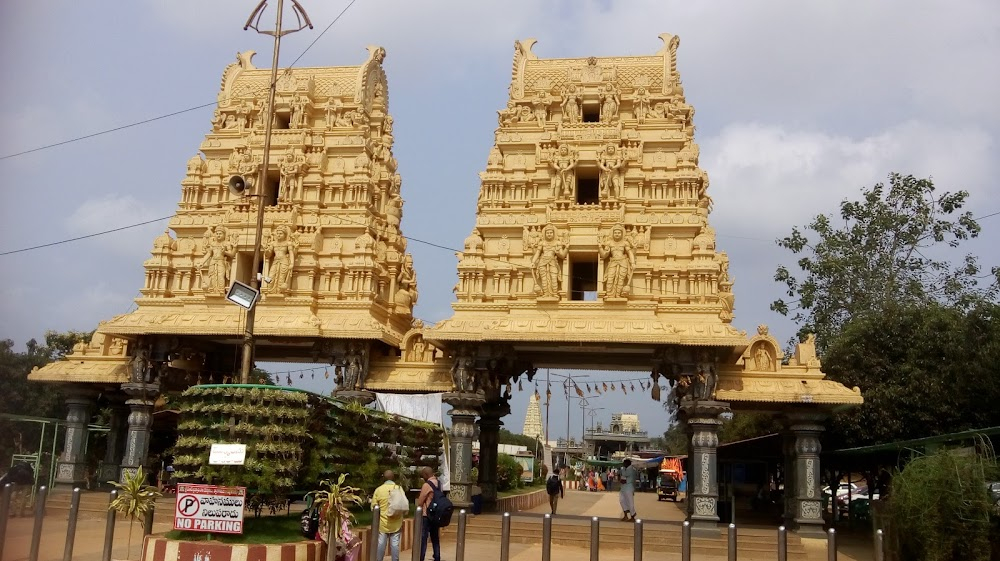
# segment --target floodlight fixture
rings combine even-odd
[[[260,297],[260,291],[248,285],[238,281],[234,281],[228,291],[226,296],[227,300],[236,304],[247,310],[252,309]]]

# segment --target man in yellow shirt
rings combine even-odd
[[[380,515],[379,534],[376,559],[381,561],[384,557],[387,540],[390,546],[391,561],[399,561],[401,531],[404,513],[399,513],[394,517],[389,517],[390,494],[393,489],[399,487],[394,481],[395,473],[390,470],[386,470],[383,475],[385,482],[375,490],[372,496],[371,505],[380,507]]]

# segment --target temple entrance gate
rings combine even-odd
[[[689,516],[697,529],[713,529],[719,520],[716,456],[720,415],[740,408],[780,413],[786,428],[786,518],[804,530],[821,526],[819,444],[823,418],[834,408],[862,402],[859,392],[824,379],[812,340],[803,341],[787,359],[765,325],[752,337],[732,326],[735,301],[727,254],[717,250],[715,233],[708,220],[712,202],[694,138],[694,110],[686,101],[675,61],[680,39],[663,33],[663,47],[654,55],[599,58],[539,59],[532,51],[535,40],[516,41],[510,93],[482,174],[475,225],[459,255],[454,316],[428,327],[413,318],[417,280],[401,229],[401,177],[396,171],[383,49],[372,46],[362,66],[287,69],[278,81],[272,147],[279,152],[250,198],[231,195],[225,187],[230,176],[255,177],[259,169],[267,72],[253,67],[252,52],[243,53],[224,72],[219,106],[200,153],[188,162],[177,214],[154,244],[137,310],[101,323],[91,342],[81,342],[68,358],[32,373],[32,380],[75,384],[80,390],[68,402],[71,421],[90,411],[94,386],[117,392],[129,410],[121,470],[135,470],[146,458],[151,414],[161,393],[201,382],[231,380],[241,335],[241,310],[224,300],[229,283],[259,274],[266,283],[257,313],[257,361],[329,362],[335,369],[339,396],[364,402],[376,391],[407,393],[445,392],[452,422],[451,494],[457,506],[470,504],[471,442],[478,431],[482,447],[480,481],[487,502],[496,498],[496,444],[502,418],[509,413],[510,386],[546,367],[648,371],[653,399],[675,398],[689,432],[692,467]],[[260,271],[250,271],[253,233],[250,218],[258,204],[266,205],[264,263]],[[56,480],[70,484],[77,480],[78,451],[68,446]]]

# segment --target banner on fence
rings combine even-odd
[[[245,505],[246,487],[226,487],[207,485],[178,483],[177,487],[174,526],[174,530],[236,534],[243,534],[243,514]]]

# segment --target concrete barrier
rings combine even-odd
[[[532,492],[519,495],[509,496],[497,500],[497,512],[517,512],[525,510],[529,510],[548,502],[547,493],[545,489],[541,489]]]
[[[211,559],[211,561],[324,561],[326,548],[323,542],[310,540],[281,544],[226,544],[217,542],[172,540],[161,536],[148,536],[144,539],[141,561],[189,561],[193,559]]]

